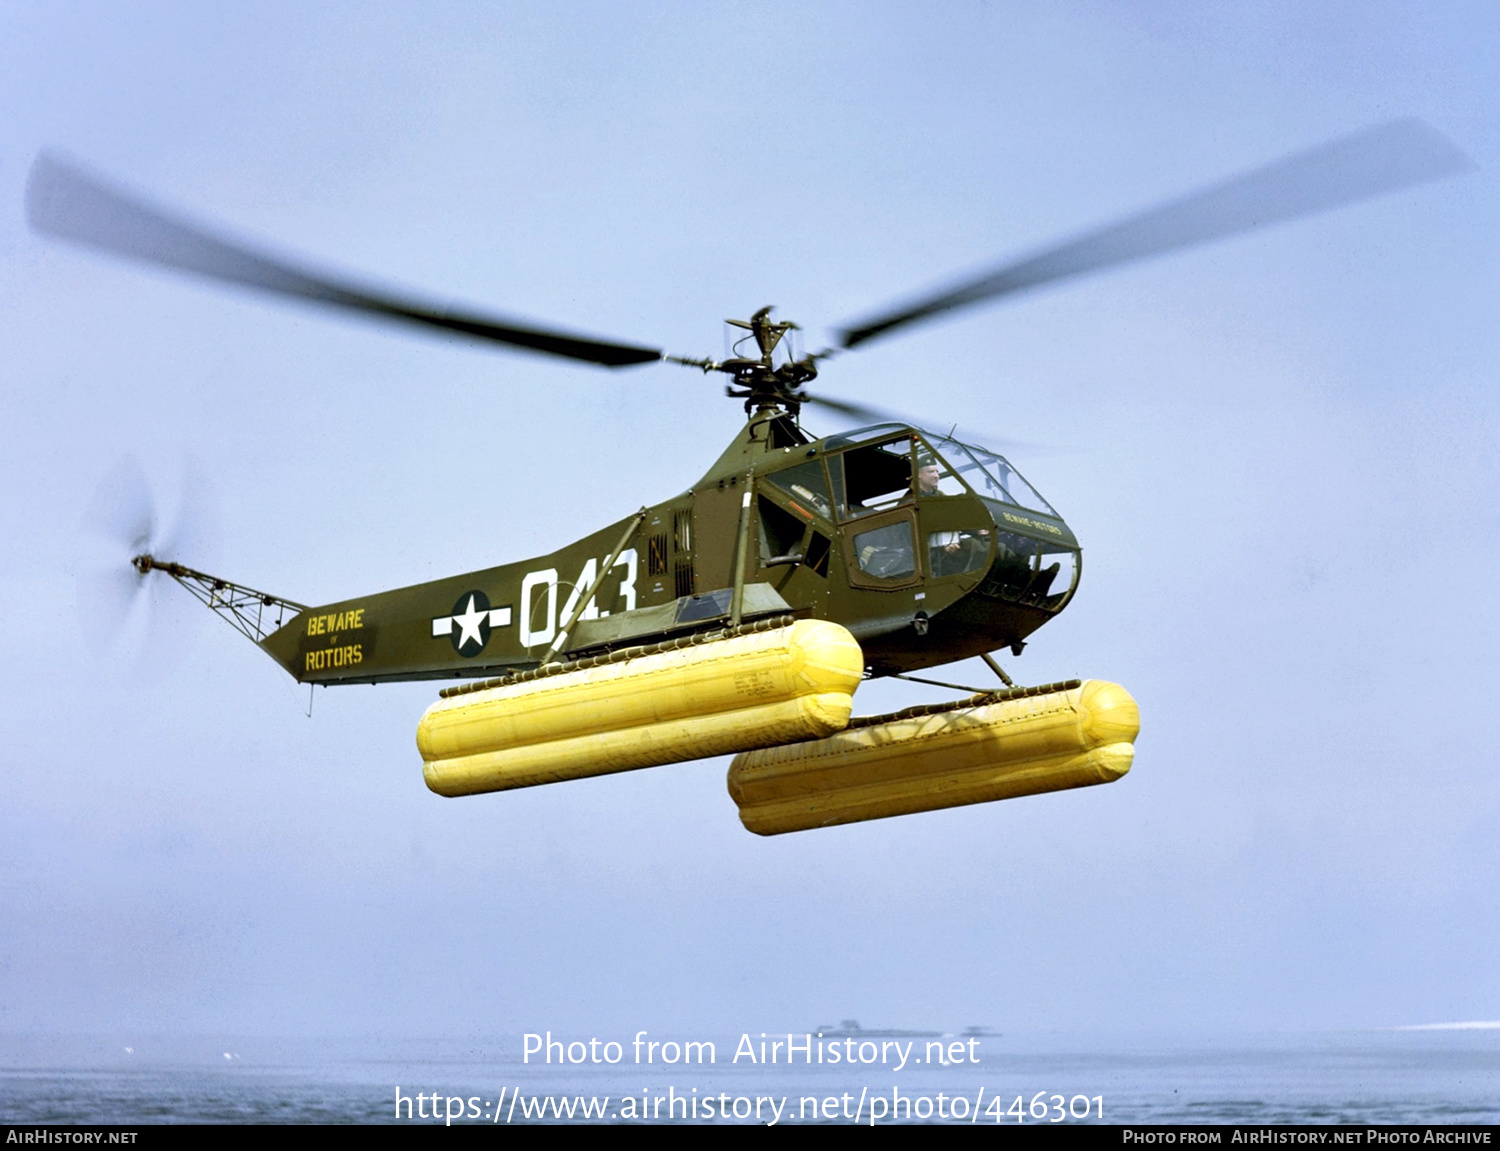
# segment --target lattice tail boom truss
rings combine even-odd
[[[169,575],[209,608],[242,634],[257,644],[292,618],[308,609],[305,605],[192,569],[178,563],[160,561],[148,555],[134,557],[132,563],[143,575],[154,570]]]

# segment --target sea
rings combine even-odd
[[[852,1124],[945,1123],[1043,1126],[1065,1124],[1403,1124],[1488,1125],[1500,1123],[1500,1027],[1471,1025],[1444,1029],[1183,1036],[1015,1034],[748,1032],[694,1036],[651,1035],[638,1049],[631,1034],[430,1038],[0,1035],[0,1123],[106,1125],[203,1123],[491,1125],[526,1123]]]

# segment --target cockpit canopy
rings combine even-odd
[[[794,508],[841,524],[849,544],[847,573],[853,586],[893,590],[931,579],[982,576],[981,594],[1051,612],[1061,611],[1077,586],[1080,558],[1075,538],[1052,506],[997,452],[906,425],[892,423],[875,425],[825,439],[817,456],[765,474],[765,479],[789,497]],[[802,522],[784,512],[787,530],[781,534],[763,525],[763,549],[768,558],[791,550],[801,535]]]
[[[913,490],[913,479],[925,466],[937,466],[936,489],[923,494],[973,494],[1058,519],[1062,518],[1005,458],[989,449],[898,423],[876,424],[825,439],[825,453],[842,452],[842,469],[835,469],[835,487],[843,479],[840,519],[885,508]],[[916,457],[913,471],[913,449]]]

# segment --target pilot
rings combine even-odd
[[[942,477],[942,470],[939,464],[931,457],[920,457],[917,475],[919,496],[929,496],[942,494],[939,487],[939,482]]]
[[[966,542],[970,537],[987,543],[988,531],[983,529],[975,531],[938,531],[929,533],[928,540],[931,573],[936,576],[956,574],[969,569],[968,557],[958,558]],[[918,456],[916,477],[918,497],[943,495],[939,482],[946,476],[945,469],[934,456]]]

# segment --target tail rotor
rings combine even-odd
[[[84,637],[96,652],[122,649],[153,657],[182,652],[182,636],[198,622],[188,598],[162,580],[152,578],[154,566],[189,559],[209,564],[218,521],[210,486],[201,468],[189,457],[184,461],[169,515],[165,513],[140,462],[132,455],[118,461],[101,480],[83,514],[81,526],[85,553],[78,580],[79,621]]]

